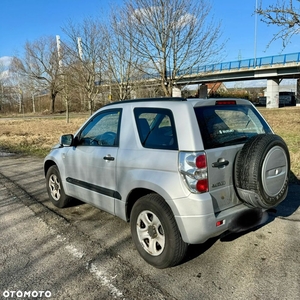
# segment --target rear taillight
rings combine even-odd
[[[179,170],[185,183],[190,191],[194,193],[202,193],[207,192],[209,187],[208,183],[207,164],[206,156],[205,152],[179,152]]]

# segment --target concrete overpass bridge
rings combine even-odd
[[[178,85],[194,84],[201,84],[200,89],[200,97],[206,97],[207,91],[205,83],[220,82],[239,81],[250,80],[267,79],[267,91],[266,95],[267,99],[267,107],[271,108],[275,107],[279,107],[279,85],[283,78],[297,79],[299,84],[300,72],[300,52],[296,53],[284,54],[279,55],[241,60],[214,64],[202,66],[196,66],[192,68],[184,70],[180,70],[177,74],[178,81],[177,82]],[[297,91],[299,85],[297,83]]]

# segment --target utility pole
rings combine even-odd
[[[62,66],[61,53],[61,44],[60,37],[61,36],[57,35],[56,36],[57,49],[59,64],[59,66],[60,70]]]
[[[78,37],[77,39],[78,51],[80,60],[82,61],[83,57],[82,42],[81,37]]]
[[[258,4],[258,0],[256,0],[255,13],[255,22],[254,37],[254,68],[256,68],[256,58],[257,42],[257,16],[258,16],[257,12]]]
[[[65,101],[66,111],[66,123],[69,123],[69,97],[67,89],[68,85],[67,86],[66,80],[68,80],[68,78],[65,78],[65,70],[62,69],[62,65],[61,50],[61,45],[60,36],[58,35],[56,35],[57,48],[58,58],[59,68],[60,74],[58,74],[62,76],[62,81],[63,87],[62,94]]]

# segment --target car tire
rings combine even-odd
[[[46,176],[47,191],[50,199],[53,204],[57,207],[62,208],[68,206],[69,202],[70,202],[71,198],[65,194],[60,175],[59,171],[56,165],[52,165],[48,170]]]
[[[245,203],[253,207],[268,209],[277,205],[284,200],[287,194],[290,165],[290,161],[289,152],[286,144],[282,138],[274,134],[261,134],[251,138],[237,154],[235,162],[235,184],[238,195]]]
[[[183,242],[173,214],[171,210],[163,198],[156,194],[148,194],[137,200],[132,209],[130,218],[131,226],[131,230],[133,241],[139,253],[145,261],[155,267],[160,269],[174,266],[181,262],[185,255],[187,250],[187,244]]]

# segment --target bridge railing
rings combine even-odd
[[[257,68],[265,66],[271,67],[278,64],[284,65],[288,63],[300,63],[300,52],[296,53],[284,54],[273,56],[262,57],[254,59],[254,58],[242,60],[213,64],[201,66],[195,66],[195,67],[183,70],[179,70],[177,74],[178,76],[185,75],[190,75],[202,73],[217,72],[236,70],[245,69]]]

